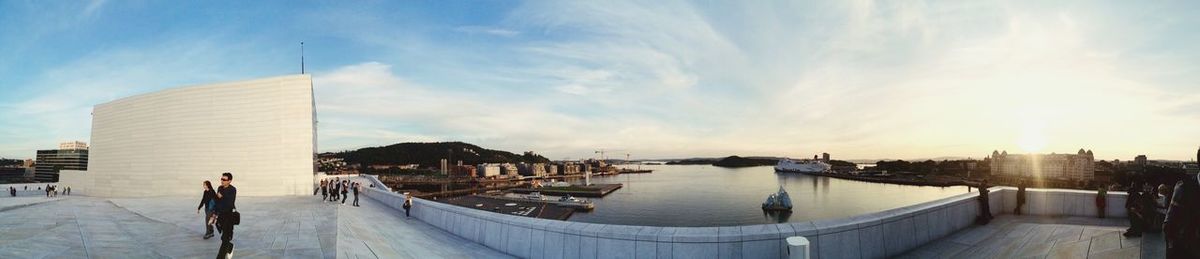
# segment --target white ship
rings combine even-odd
[[[778,172],[810,173],[827,173],[831,171],[831,165],[819,160],[810,160],[796,161],[789,159],[781,159],[774,168]]]

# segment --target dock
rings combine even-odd
[[[589,211],[594,209],[595,205],[590,202],[583,203],[577,202],[569,202],[559,201],[554,199],[542,200],[537,200],[522,198],[511,197],[492,195],[479,195],[489,198],[499,199],[513,201],[526,202],[545,203],[554,204],[561,207],[570,208],[577,210],[584,211]]]
[[[520,201],[504,199],[500,199],[490,196],[471,195],[439,200],[438,201],[458,206],[511,215],[538,218],[546,219],[565,220],[569,218],[573,213],[574,209],[559,206],[555,204],[529,201]]]
[[[618,183],[619,184],[595,184],[587,186],[552,187],[548,186],[537,188],[516,188],[509,190],[512,192],[526,194],[534,192],[539,192],[545,195],[563,196],[588,197],[602,197],[614,191],[623,187],[623,185]]]

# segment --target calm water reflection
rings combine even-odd
[[[796,174],[776,174],[770,166],[742,168],[725,168],[706,165],[645,165],[641,168],[655,169],[653,174],[631,174],[608,177],[593,177],[593,183],[622,183],[625,187],[603,198],[591,198],[597,207],[593,212],[573,214],[569,221],[632,225],[663,226],[724,226],[806,221],[850,216],[901,207],[969,192],[966,187],[921,187],[861,182]],[[781,184],[788,191],[794,204],[793,213],[780,215],[765,214],[760,208],[762,201],[777,190]]]

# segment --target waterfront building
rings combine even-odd
[[[502,174],[502,175],[512,177],[520,176],[518,168],[516,165],[509,163],[501,163],[500,166]]]
[[[440,159],[440,170],[439,172],[444,175],[448,173],[449,166],[448,165],[448,159]]]
[[[1076,154],[1009,154],[1005,151],[994,151],[990,157],[990,167],[992,176],[1025,177],[1031,177],[1064,180],[1093,180],[1095,175],[1094,154],[1089,150],[1080,149]]]
[[[471,177],[477,175],[477,170],[475,166],[467,165],[457,165],[453,166],[451,171],[450,176],[455,177]]]
[[[582,173],[580,164],[572,162],[566,162],[559,166],[558,175],[576,175]]]
[[[490,177],[494,177],[502,175],[501,169],[499,164],[489,163],[479,164],[476,168],[476,176],[485,178]]]
[[[517,165],[518,173],[524,176],[547,176],[546,165],[543,163],[521,163]]]
[[[829,162],[831,158],[830,154],[828,153],[822,153],[821,160],[825,162]]]
[[[60,147],[67,147],[67,149],[38,150],[36,156],[35,168],[33,177],[35,181],[42,182],[58,182],[60,179],[60,171],[65,170],[77,170],[82,171],[88,169],[89,151],[85,142],[82,146],[69,142],[60,144]],[[68,143],[72,145],[63,145]]]
[[[552,163],[548,163],[546,164],[545,165],[545,175],[559,175],[560,173],[558,172],[559,170],[558,166]]]
[[[316,139],[315,103],[311,76],[302,74],[224,83],[174,88],[127,97],[96,105],[93,109],[89,164],[79,172],[63,171],[60,183],[81,194],[104,197],[130,197],[195,195],[199,182],[209,180],[215,183],[223,171],[234,174],[239,196],[310,195],[315,176]]]

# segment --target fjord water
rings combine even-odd
[[[592,178],[592,183],[622,183],[624,187],[602,198],[589,198],[597,205],[593,212],[576,212],[568,221],[629,225],[690,227],[747,225],[788,222],[799,222],[852,216],[918,204],[968,192],[968,187],[926,187],[864,182],[798,174],[776,174],[771,166],[736,168],[726,168],[707,165],[642,165],[641,169],[654,169],[652,174],[629,174]],[[794,207],[791,215],[773,215],[764,213],[760,206],[768,195],[776,192],[781,184],[789,193]]]

